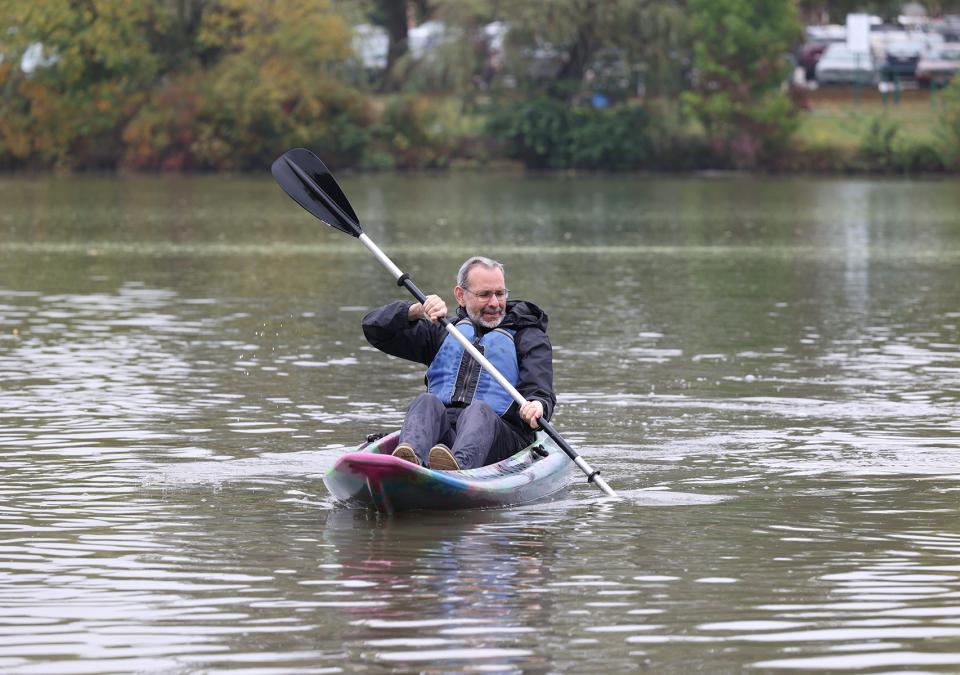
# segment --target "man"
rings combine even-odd
[[[459,270],[454,293],[458,305],[456,326],[518,391],[528,401],[522,408],[461,346],[438,321],[448,313],[444,301],[436,295],[427,296],[424,303],[398,301],[367,313],[363,320],[363,331],[370,344],[388,354],[427,365],[427,393],[421,394],[409,406],[394,455],[438,470],[458,470],[478,467],[505,459],[532,442],[541,417],[549,420],[556,402],[552,381],[552,348],[546,333],[547,315],[531,302],[509,301],[502,263],[478,255],[465,261]]]

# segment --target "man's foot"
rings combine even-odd
[[[460,467],[456,459],[447,446],[441,444],[437,444],[430,450],[429,457],[429,468],[436,470],[449,471],[459,471]]]
[[[416,454],[414,449],[408,444],[399,444],[392,454],[394,456],[409,462],[420,465],[420,461]]]

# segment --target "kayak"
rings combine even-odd
[[[541,500],[564,490],[569,483],[571,462],[564,452],[543,432],[539,432],[531,445],[499,463],[473,469],[457,471],[442,471],[434,470],[391,456],[399,441],[398,431],[380,438],[371,437],[355,451],[340,457],[324,477],[324,484],[335,498],[349,506],[371,507],[379,511],[389,513],[411,510],[450,510],[506,507]]]

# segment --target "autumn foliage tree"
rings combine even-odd
[[[337,78],[336,69],[350,54],[350,30],[328,0],[73,0],[0,0],[0,25],[11,26],[0,39],[0,161],[12,167],[113,168],[119,164],[133,168],[214,169],[263,168],[282,146],[320,145],[333,157],[356,153],[369,122],[366,100]],[[39,55],[28,69],[18,67],[29,50]]]
[[[135,114],[162,69],[162,62],[151,46],[154,36],[165,31],[173,15],[163,3],[134,3],[121,0],[89,0],[85,2],[0,0],[0,25],[8,27],[1,39],[3,59],[0,69],[0,157],[6,157],[6,162],[26,166],[50,166],[70,168],[79,163],[92,168],[110,166],[118,151],[123,123]],[[26,53],[28,70],[20,67]]]
[[[277,153],[277,148],[299,145],[322,147],[333,162],[361,152],[369,119],[366,99],[338,79],[335,68],[350,55],[350,30],[325,0],[274,0],[268,3],[249,0],[219,0],[209,5],[198,28],[197,45],[212,61],[207,68],[179,74],[161,85],[124,131],[127,148],[124,162],[131,167],[202,168],[237,170],[266,167]]]

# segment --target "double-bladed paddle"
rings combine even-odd
[[[427,298],[406,273],[402,272],[362,230],[357,217],[348,200],[323,162],[309,150],[298,148],[287,151],[273,163],[271,171],[274,177],[286,193],[311,214],[332,227],[357,238],[369,249],[394,277],[398,285],[403,286],[422,304]],[[521,406],[528,402],[516,389],[473,345],[455,326],[454,322],[442,316],[439,320],[448,332],[511,396]],[[587,477],[589,482],[595,483],[607,496],[616,497],[615,493],[600,476],[598,470],[593,470],[579,454],[568,444],[548,421],[540,419],[540,427],[570,458]]]

